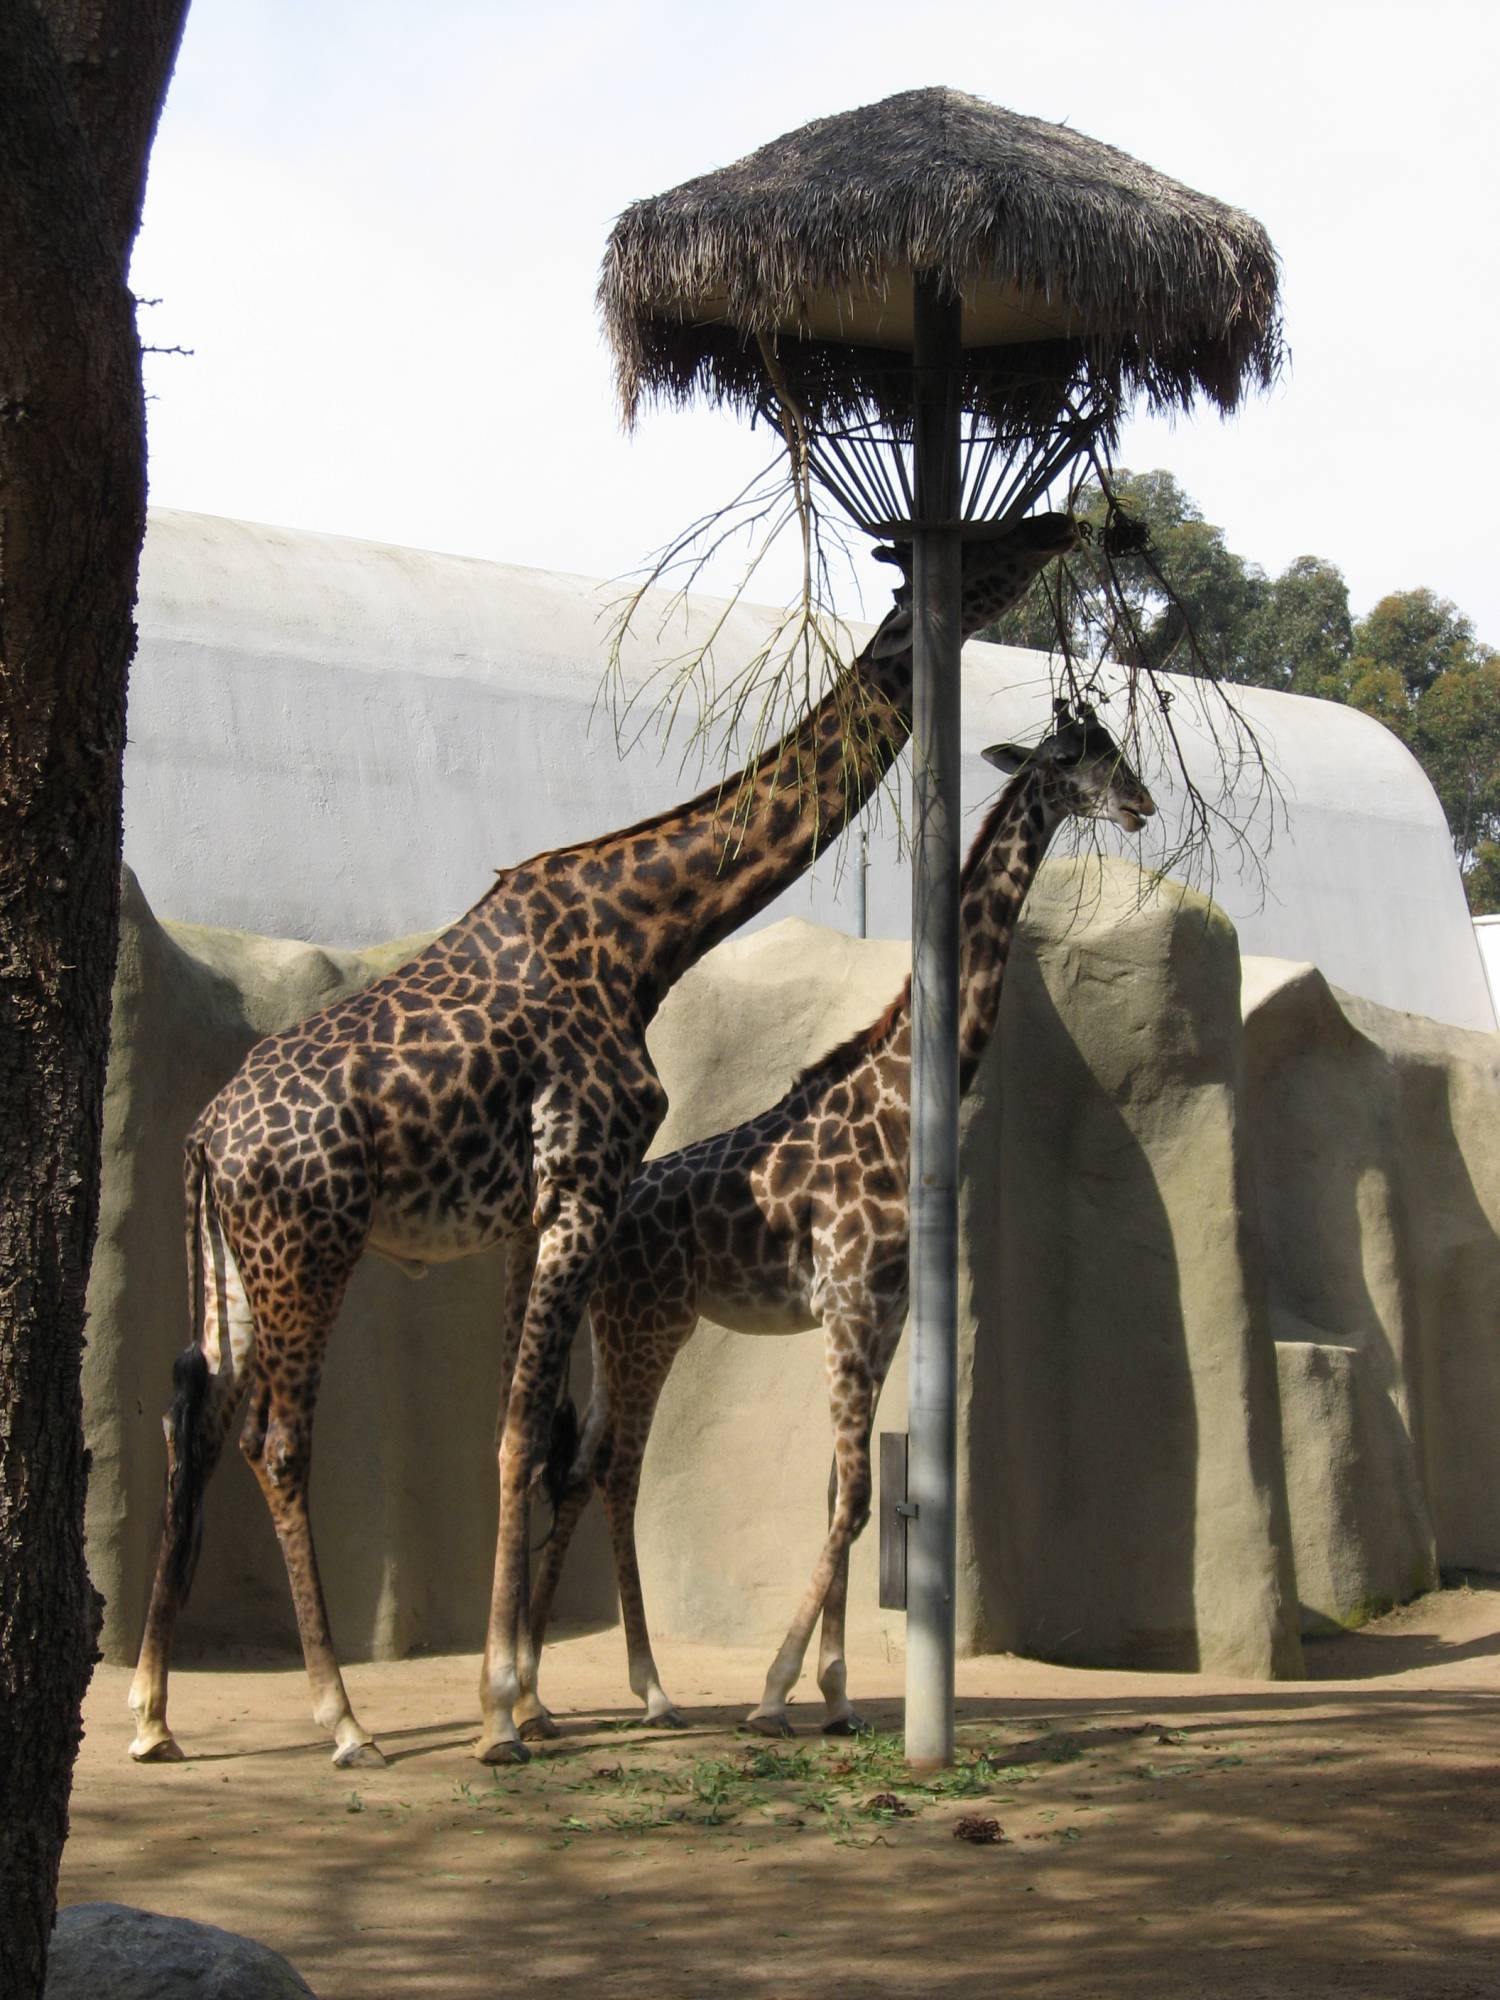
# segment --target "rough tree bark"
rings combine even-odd
[[[188,0],[0,0],[0,1993],[17,2000],[41,1994],[83,1694],[95,1654],[96,1604],[85,1567],[82,1534],[86,1471],[80,1391],[85,1285],[96,1223],[102,1099],[117,922],[125,695],[145,501],[144,414],[128,260],[138,225],[148,156]]]

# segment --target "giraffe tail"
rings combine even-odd
[[[541,1475],[542,1488],[555,1515],[573,1486],[577,1483],[575,1470],[581,1433],[577,1404],[564,1389],[554,1410],[547,1451]]]
[[[187,1601],[201,1548],[203,1504],[206,1471],[200,1446],[202,1420],[209,1384],[209,1368],[200,1347],[185,1349],[173,1364],[173,1402],[167,1419],[169,1452],[167,1507],[170,1573],[180,1602]]]
[[[581,1425],[575,1403],[564,1384],[555,1412],[542,1477],[543,1489],[555,1514],[565,1498],[589,1487],[596,1477],[602,1477],[607,1449],[605,1438],[611,1413],[607,1376],[593,1306],[583,1315],[589,1328],[592,1389],[587,1410]]]
[[[212,1467],[204,1448],[204,1418],[211,1378],[203,1342],[206,1293],[203,1253],[204,1210],[212,1204],[203,1143],[195,1134],[188,1140],[185,1164],[188,1238],[193,1340],[173,1363],[173,1400],[165,1422],[168,1448],[168,1474],[166,1503],[167,1555],[170,1577],[180,1602],[187,1601],[201,1547],[204,1491]]]

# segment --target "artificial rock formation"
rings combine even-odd
[[[1152,890],[1132,863],[1052,860],[1033,891],[1010,968],[999,1030],[964,1109],[960,1641],[1085,1663],[1295,1674],[1303,1632],[1347,1623],[1432,1581],[1438,1564],[1500,1567],[1500,1507],[1491,1473],[1499,1440],[1500,1042],[1338,996],[1311,968],[1247,960],[1220,911],[1171,882]],[[188,1338],[179,1145],[186,1126],[253,1041],[400,960],[412,940],[360,954],[159,923],[128,883],[107,1116],[107,1165],[86,1386],[95,1467],[89,1530],[110,1658],[134,1657],[156,1541],[171,1359]],[[334,1338],[320,1413],[314,1508],[335,1635],[348,1656],[479,1646],[493,1534],[501,1270],[489,1256],[442,1267],[420,1282],[366,1259],[344,1311],[370,1323],[357,1339]],[[752,1338],[703,1325],[668,1380],[648,1455],[637,1529],[648,1596],[660,1632],[761,1643],[779,1636],[824,1530],[829,1443],[819,1335]],[[905,976],[905,945],[862,940],[793,920],[718,947],[667,996],[650,1041],[673,1106],[656,1146],[673,1148],[772,1103],[802,1065],[882,1010]],[[204,1556],[182,1634],[188,1647],[295,1643],[286,1581],[260,1496],[231,1451],[210,1489]],[[571,1554],[559,1616],[608,1615],[611,1566],[596,1518]],[[854,1548],[850,1628],[853,1647],[900,1643],[901,1617],[876,1608],[874,1527]],[[904,1426],[904,1363],[897,1359],[878,1426]]]
[[[1304,1629],[1338,1627],[1432,1586],[1442,1567],[1500,1569],[1500,1489],[1494,1477],[1500,1418],[1500,1037],[1453,1029],[1336,992],[1312,966],[1249,958],[1245,963],[1245,1048],[1257,1209],[1280,1378],[1289,1498]]]
[[[1237,947],[1232,927],[1212,904],[1171,882],[1154,892],[1125,865],[1071,862],[1054,868],[1029,902],[1025,952],[1013,965],[1001,1029],[966,1122],[966,1214],[975,1331],[966,1518],[979,1580],[973,1642],[1063,1659],[1279,1675],[1300,1666],[1282,1483],[1275,1369],[1247,1229]]]

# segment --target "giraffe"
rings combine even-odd
[[[546,1733],[527,1622],[527,1499],[543,1464],[572,1337],[619,1206],[666,1108],[644,1033],[665,992],[689,965],[798,877],[878,784],[910,734],[911,618],[909,582],[870,642],[794,730],[733,779],[623,831],[537,855],[506,871],[465,915],[393,974],[256,1045],[187,1135],[185,1169],[193,1343],[174,1363],[165,1520],[131,1701],[137,1761],[181,1757],[166,1718],[171,1638],[198,1559],[203,1492],[241,1405],[247,1410],[239,1442],[266,1499],[285,1560],[317,1722],[332,1738],[336,1766],[384,1764],[384,1754],[352,1710],[329,1632],[308,1510],[313,1416],[327,1342],[355,1264],[368,1248],[412,1270],[502,1244],[507,1274],[498,1455],[500,1516],[474,1754],[489,1764],[525,1761],[524,1734]],[[1068,516],[1039,514],[965,553],[961,622],[967,634],[992,619],[1078,537]]]
[[[634,1539],[634,1516],[641,1466],[655,1408],[672,1363],[701,1317],[750,1334],[793,1334],[822,1326],[834,1438],[829,1530],[810,1582],[747,1724],[765,1735],[791,1735],[785,1707],[821,1612],[819,1681],[825,1704],[824,1733],[845,1735],[864,1726],[848,1699],[843,1637],[850,1546],[867,1520],[871,1492],[870,1439],[875,1407],[908,1311],[909,981],[885,1014],[803,1072],[775,1106],[733,1129],[644,1164],[628,1192],[589,1302],[596,1384],[571,1477],[565,1483],[532,1600],[530,1629],[539,1648],[570,1537],[595,1482],[602,1488],[617,1569],[631,1685],[652,1724],[680,1727],[681,1717],[663,1689],[650,1646]],[[961,891],[960,1090],[968,1090],[995,1026],[1008,953],[1022,904],[1052,836],[1065,817],[1106,815],[1132,833],[1156,810],[1149,794],[1091,710],[1060,703],[1053,732],[1033,751],[998,744],[982,754],[1012,779],[983,822],[964,868]]]

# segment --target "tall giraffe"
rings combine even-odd
[[[538,1649],[572,1531],[596,1480],[603,1490],[620,1588],[631,1688],[646,1703],[646,1720],[671,1726],[681,1720],[660,1682],[650,1645],[634,1539],[635,1501],[653,1413],[670,1368],[701,1317],[749,1334],[794,1334],[822,1326],[835,1443],[829,1530],[809,1586],[747,1722],[765,1735],[790,1735],[785,1706],[821,1612],[819,1682],[825,1701],[824,1733],[847,1733],[862,1726],[847,1697],[844,1637],[849,1549],[868,1517],[871,1491],[870,1439],[875,1407],[908,1311],[909,982],[881,1018],[805,1070],[775,1106],[733,1129],[644,1164],[628,1192],[590,1300],[596,1383],[573,1476],[564,1491],[533,1595],[530,1626]],[[1034,751],[999,745],[982,754],[1012,778],[980,828],[965,866],[961,894],[960,1090],[967,1091],[995,1026],[1007,957],[1022,904],[1053,834],[1065,817],[1105,815],[1136,832],[1155,803],[1090,709],[1071,718],[1060,704],[1058,726]]]
[[[519,1722],[543,1727],[526,1612],[528,1494],[543,1463],[569,1346],[620,1203],[666,1108],[644,1033],[664,994],[685,969],[799,876],[879,782],[910,733],[911,619],[908,589],[865,648],[801,725],[734,779],[616,834],[542,854],[502,873],[473,909],[399,970],[255,1047],[188,1134],[186,1184],[194,1344],[177,1359],[168,1435],[167,1515],[131,1700],[137,1760],[181,1756],[165,1720],[171,1636],[198,1557],[203,1492],[241,1403],[249,1403],[240,1443],[266,1498],[287,1566],[317,1722],[331,1734],[338,1766],[386,1761],[349,1703],[329,1631],[307,1512],[313,1415],[326,1345],[354,1266],[367,1247],[414,1268],[505,1244],[507,1284],[496,1567],[480,1688],[482,1727],[474,1754],[490,1764],[525,1760]],[[1051,558],[1076,544],[1069,518],[1043,514],[965,553],[962,624],[971,633],[1014,602]]]

